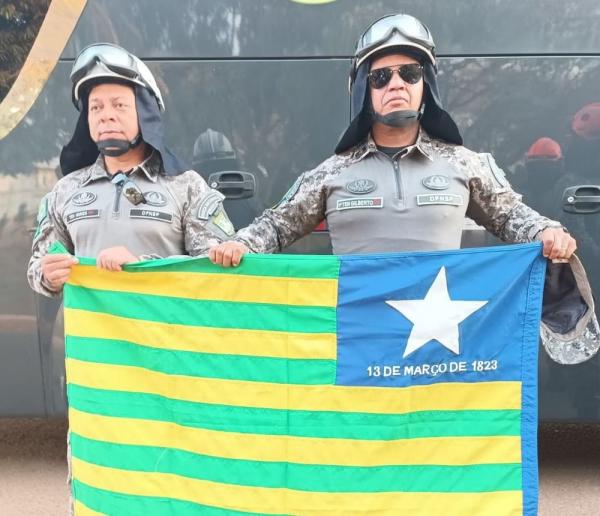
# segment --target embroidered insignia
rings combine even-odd
[[[450,181],[447,176],[439,175],[433,175],[427,177],[422,180],[422,184],[427,188],[433,190],[444,190],[450,187]]]
[[[154,210],[144,209],[130,209],[130,218],[137,218],[146,219],[157,220],[169,223],[172,221],[172,216],[171,214],[158,211]]]
[[[449,194],[424,194],[420,195],[417,195],[417,206],[430,205],[446,205],[463,206],[463,198],[461,195]]]
[[[337,201],[336,206],[338,211],[350,209],[373,208],[383,208],[383,197],[375,197],[373,198],[355,198],[339,200]]]
[[[72,197],[72,203],[77,206],[82,206],[89,205],[97,199],[97,195],[91,192],[87,191],[82,192],[78,193]]]
[[[231,236],[236,232],[233,225],[227,216],[223,208],[221,208],[210,220],[211,223],[222,231],[228,236]]]
[[[48,216],[48,200],[46,195],[42,200],[39,206],[37,217],[37,227],[33,238],[36,239],[40,234],[42,230],[42,224]]]
[[[217,191],[213,190],[204,197],[201,201],[198,209],[197,218],[201,220],[207,220],[215,213],[225,196]]]
[[[149,192],[144,192],[144,196],[146,203],[152,206],[156,206],[158,207],[167,205],[167,197],[163,193],[155,191],[147,191]]]
[[[480,155],[481,162],[483,167],[488,166],[493,176],[497,183],[500,188],[505,188],[509,186],[509,183],[503,170],[496,164],[495,160],[490,154],[486,153]]]
[[[345,185],[345,189],[350,193],[359,195],[371,193],[375,190],[377,186],[375,182],[369,179],[356,179],[356,180],[349,182]]]
[[[293,184],[284,195],[281,199],[274,207],[275,208],[279,206],[284,203],[288,202],[295,196],[299,189],[301,184],[301,180],[302,176],[299,176]]]

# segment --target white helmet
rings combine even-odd
[[[122,80],[145,87],[154,95],[161,111],[165,110],[163,98],[155,79],[148,67],[138,58],[121,47],[110,43],[99,43],[88,46],[81,51],[74,63],[70,76],[72,83],[72,100],[75,106],[80,110],[81,88],[87,81],[103,78],[109,78]]]
[[[408,47],[419,53],[437,70],[435,46],[432,36],[428,28],[416,18],[407,14],[392,14],[380,18],[374,22],[363,32],[356,45],[350,76],[350,88],[351,90],[359,67],[364,61],[374,54],[387,48],[400,47]]]

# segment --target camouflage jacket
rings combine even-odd
[[[176,176],[168,176],[163,173],[160,155],[155,152],[127,176],[143,192],[145,200],[139,204],[133,204],[125,194],[127,184],[115,184],[105,169],[102,156],[92,165],[70,174],[58,181],[53,190],[42,199],[38,216],[38,226],[33,241],[32,255],[28,268],[28,280],[33,290],[49,296],[58,294],[48,289],[42,276],[41,259],[55,241],[61,242],[70,253],[80,256],[95,257],[103,249],[115,246],[125,246],[135,255],[167,256],[185,254],[195,256],[207,253],[208,249],[233,235],[234,230],[222,206],[223,196],[220,192],[210,189],[202,177],[194,171],[188,171]]]
[[[545,218],[521,202],[521,196],[512,190],[502,171],[489,154],[478,154],[463,147],[432,138],[421,129],[417,142],[391,158],[379,150],[371,138],[343,154],[332,156],[314,169],[302,174],[276,207],[267,210],[248,227],[239,231],[235,239],[244,242],[253,252],[268,253],[281,250],[308,233],[322,220],[327,218],[334,254],[344,254],[449,249],[459,247],[465,216],[469,217],[503,240],[509,242],[525,242],[534,240],[537,234],[547,227],[560,227],[560,223]]]

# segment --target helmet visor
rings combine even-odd
[[[79,99],[79,87],[84,82],[86,77],[98,63],[102,63],[109,71],[119,76],[137,83],[150,89],[157,99],[161,109],[165,109],[160,92],[150,71],[143,62],[133,56],[123,48],[109,43],[92,44],[85,48],[75,60],[70,76],[73,86],[73,96],[76,103]]]
[[[75,60],[70,77],[73,83],[79,82],[91,69],[97,61],[101,62],[108,68],[114,72],[129,78],[135,79],[142,77],[133,58],[128,52],[121,48],[107,43],[90,45],[84,49]]]
[[[400,40],[404,40],[408,46],[416,47],[422,49],[428,56],[435,65],[435,46],[431,35],[427,27],[414,17],[404,14],[398,14],[396,15],[389,15],[376,21],[368,27],[359,40],[357,46],[355,55],[359,60],[387,42],[394,33],[398,34]]]

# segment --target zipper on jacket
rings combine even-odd
[[[379,150],[377,151],[381,154],[391,162],[393,166],[395,183],[396,185],[396,195],[398,200],[403,200],[403,194],[402,190],[400,172],[399,161],[406,153],[406,148],[404,150],[395,155],[395,159],[391,157],[385,153]]]
[[[394,175],[396,184],[396,188],[397,198],[402,201],[402,192],[400,176],[400,171],[399,166],[398,159],[392,159],[394,170]]]
[[[112,214],[113,218],[119,218],[120,212],[120,201],[122,193],[123,187],[124,187],[123,183],[121,183],[114,185],[116,186],[115,197]]]

